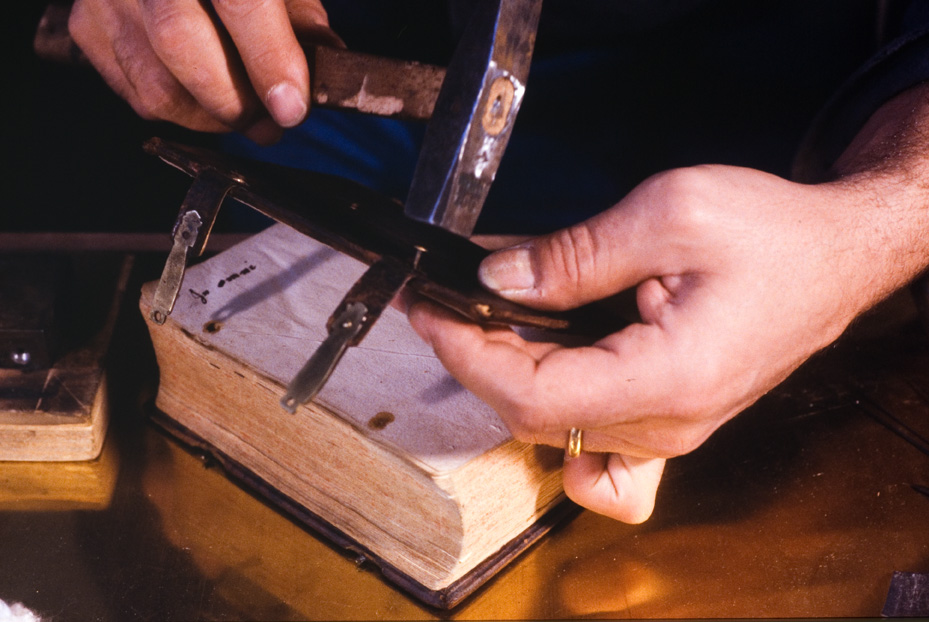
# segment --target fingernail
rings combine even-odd
[[[307,105],[297,87],[288,82],[281,82],[270,89],[267,96],[267,106],[275,121],[282,127],[288,128],[298,125],[304,118],[307,112]]]
[[[479,278],[485,287],[500,294],[516,294],[533,288],[535,284],[535,277],[530,258],[530,250],[525,247],[515,247],[494,253],[484,259],[479,268]]]

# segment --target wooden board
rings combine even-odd
[[[0,370],[0,461],[73,461],[94,459],[100,454],[108,424],[108,406],[105,362],[112,334],[132,263],[131,258],[83,254],[69,258],[71,267],[67,280],[67,295],[63,307],[61,348],[50,368],[30,371]]]

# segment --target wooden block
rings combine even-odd
[[[113,443],[104,443],[100,455],[91,460],[68,461],[10,461],[0,462],[0,512],[38,512],[85,510],[101,510],[109,507],[115,490],[120,456]]]
[[[70,268],[62,282],[64,300],[60,301],[62,314],[58,349],[51,367],[37,370],[0,369],[0,461],[69,461],[90,460],[100,455],[108,423],[108,407],[105,362],[120,304],[131,267],[131,259],[125,256],[82,254],[67,258]]]

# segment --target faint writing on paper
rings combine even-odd
[[[241,270],[233,273],[219,280],[216,285],[217,288],[222,288],[231,282],[243,277],[255,271],[258,268],[253,264],[251,264]],[[189,293],[202,304],[207,304],[210,290],[206,289],[202,291],[198,291],[193,288],[189,289]]]

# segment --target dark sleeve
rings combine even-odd
[[[828,176],[828,171],[870,116],[884,103],[896,95],[924,81],[929,80],[929,24],[924,23],[897,39],[883,49],[851,77],[827,103],[817,116],[801,145],[794,164],[794,179],[803,182],[813,182]]]

